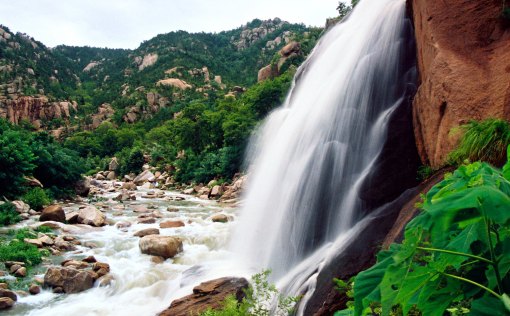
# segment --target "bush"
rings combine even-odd
[[[31,208],[37,211],[41,210],[43,208],[51,203],[51,201],[44,190],[38,187],[36,187],[27,192],[22,198],[23,201],[29,204]]]
[[[298,301],[298,297],[285,297],[279,293],[275,286],[266,281],[271,271],[267,270],[252,276],[252,287],[245,291],[246,297],[239,303],[234,296],[229,296],[223,303],[222,309],[216,310],[209,309],[200,315],[203,316],[282,316],[292,314],[294,305]]]
[[[0,226],[6,226],[14,224],[22,220],[21,219],[21,218],[15,207],[12,203],[5,203],[0,205]]]
[[[460,167],[453,173],[445,175],[445,180],[433,187],[425,196],[421,207],[423,212],[407,225],[405,231],[405,238],[402,244],[394,244],[387,250],[379,252],[376,265],[358,275],[354,281],[354,309],[341,311],[334,315],[356,315],[379,314],[388,315],[392,312],[399,311],[405,315],[444,315],[448,312],[462,314],[465,309],[473,315],[501,315],[507,315],[510,311],[510,229],[510,161],[504,167],[503,172],[492,167],[486,163],[478,162]],[[510,159],[510,147],[507,155]]]
[[[497,166],[504,165],[506,149],[510,143],[510,124],[504,120],[494,119],[488,119],[480,122],[473,121],[458,128],[463,134],[458,148],[450,153],[448,157],[448,162],[452,164],[460,165],[466,160],[473,162],[476,161],[485,161]]]
[[[10,242],[5,242],[0,244],[0,262],[11,261],[21,261],[25,263],[27,267],[33,266],[42,262],[42,255],[36,246],[24,242],[22,241],[14,240]]]

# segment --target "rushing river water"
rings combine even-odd
[[[139,189],[136,193],[137,200],[120,203],[112,199],[119,193],[107,193],[99,196],[99,202],[89,202],[103,210],[112,224],[126,222],[133,223],[130,227],[120,229],[118,224],[89,229],[80,234],[72,233],[82,244],[93,243],[98,247],[92,248],[78,245],[77,250],[63,253],[61,258],[52,258],[57,264],[64,259],[81,259],[92,254],[98,261],[108,263],[115,280],[110,286],[94,288],[78,294],[53,294],[50,289],[44,289],[39,295],[19,297],[15,307],[4,314],[11,315],[154,315],[168,307],[172,299],[191,294],[191,288],[201,281],[233,274],[236,266],[226,248],[231,229],[235,221],[235,207],[220,204],[215,201],[204,200],[170,191],[155,191],[164,193],[163,197],[147,199],[142,197],[149,190]],[[152,263],[150,255],[141,254],[138,244],[140,238],[132,236],[139,230],[149,228],[159,228],[159,223],[168,220],[182,220],[187,226],[176,228],[160,229],[160,235],[178,236],[183,239],[184,251],[173,258],[159,264]],[[161,214],[154,224],[137,224],[139,213],[133,212],[137,205],[142,205]],[[220,212],[232,217],[234,220],[227,223],[215,223],[211,221],[211,216]],[[84,203],[63,205],[66,212],[77,209]],[[167,211],[168,207],[178,209],[177,213]],[[31,221],[22,223],[20,227],[31,224]]]

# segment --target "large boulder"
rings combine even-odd
[[[47,271],[44,277],[44,285],[53,289],[57,288],[61,288],[64,293],[78,293],[92,288],[94,283],[94,279],[91,273],[89,272],[72,268],[50,267]]]
[[[66,218],[65,213],[63,209],[60,205],[53,205],[46,207],[42,212],[39,219],[41,221],[53,221],[58,222],[65,223]]]
[[[117,171],[119,167],[119,165],[118,161],[116,157],[112,158],[112,159],[109,164],[109,171]]]
[[[178,238],[169,236],[149,235],[141,238],[139,242],[139,247],[142,253],[145,254],[162,257],[166,259],[171,258],[183,251],[183,246],[182,241]]]
[[[79,223],[88,225],[98,227],[105,225],[106,216],[94,206],[89,205],[89,206],[84,207],[79,210],[77,221]]]
[[[0,310],[3,310],[8,309],[14,306],[14,302],[11,298],[7,297],[3,297],[1,298],[0,299]]]
[[[91,186],[91,179],[87,177],[79,181],[75,184],[75,190],[76,194],[83,197],[87,197],[89,195]]]
[[[224,301],[228,296],[233,296],[240,302],[245,296],[245,290],[250,286],[247,280],[243,278],[226,277],[201,283],[193,289],[193,294],[184,297],[173,301],[168,309],[161,312],[158,316],[179,316],[198,315],[208,309],[216,309],[221,308]]]
[[[419,153],[424,164],[429,164],[435,168],[440,167],[445,161],[450,151],[456,147],[459,137],[451,133],[452,129],[473,120],[482,120],[488,118],[499,118],[510,119],[510,86],[509,82],[510,62],[510,29],[506,28],[500,17],[502,8],[501,1],[482,1],[460,0],[454,1],[432,0],[411,0],[418,55],[418,65],[421,84],[413,101],[414,117],[414,132]]]
[[[144,183],[148,181],[153,182],[151,181],[155,181],[155,177],[153,173],[149,170],[145,170],[134,179],[133,182],[138,185],[142,185]]]

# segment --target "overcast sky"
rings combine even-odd
[[[290,22],[297,22],[315,26],[323,26],[327,17],[335,16],[338,0],[0,0],[0,23],[8,27],[13,31],[25,33],[51,47],[61,44],[118,48],[136,48],[143,40],[147,40],[158,34],[165,33],[175,30],[185,30],[191,32],[215,32],[236,28],[255,18],[265,19],[278,17]]]

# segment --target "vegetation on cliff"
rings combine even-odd
[[[506,315],[510,310],[510,248],[510,211],[510,161],[500,171],[486,163],[478,162],[460,166],[454,173],[445,175],[445,180],[432,188],[423,198],[422,213],[406,226],[404,241],[380,252],[377,257],[377,265],[357,275],[353,282],[354,302],[350,309],[339,312],[335,315],[402,314],[442,315],[447,312],[455,314],[469,312],[475,315],[484,315],[490,310],[492,315]],[[510,147],[507,155],[510,160]]]

